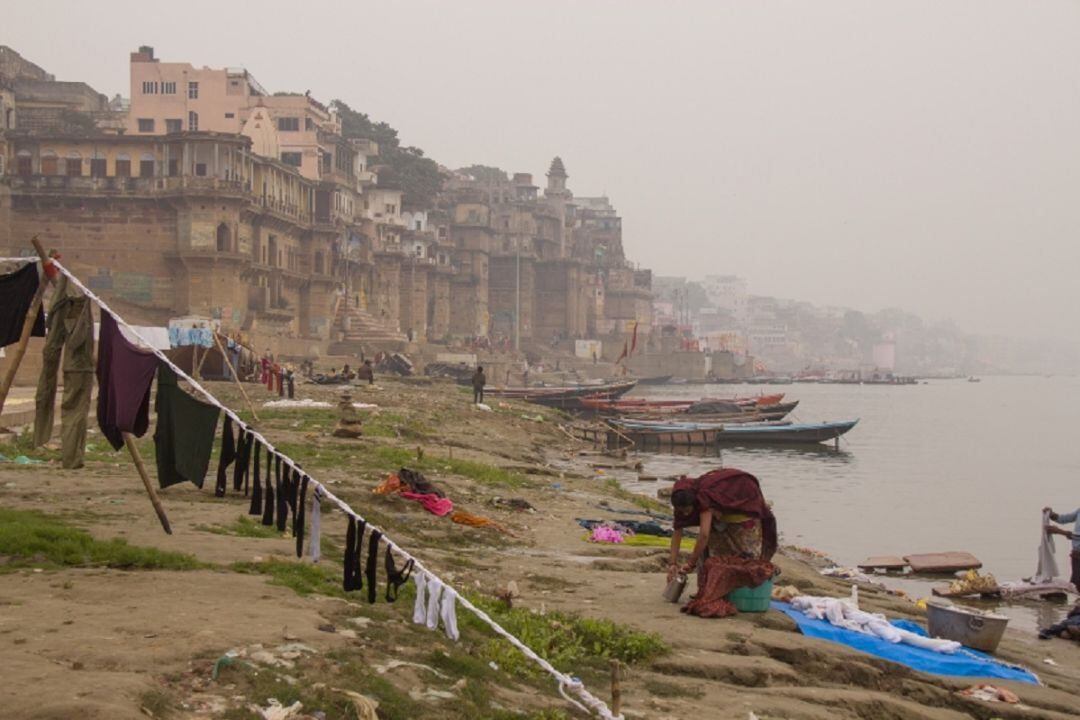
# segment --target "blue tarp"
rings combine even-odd
[[[937,652],[901,643],[892,643],[878,637],[835,626],[826,621],[811,618],[787,604],[773,601],[771,607],[786,614],[796,622],[804,635],[839,643],[874,656],[926,673],[949,676],[1004,679],[1033,684],[1040,684],[1037,676],[1025,669],[1003,663],[984,653],[965,647],[952,655]],[[900,629],[926,636],[926,631],[916,623],[904,620],[895,620],[890,623]]]

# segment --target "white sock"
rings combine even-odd
[[[434,630],[438,627],[440,594],[443,588],[443,582],[431,576],[428,581],[428,598],[426,612],[426,626],[430,629]]]
[[[440,614],[447,637],[455,641],[459,640],[460,635],[457,627],[456,612],[456,593],[448,587],[443,590],[441,603]]]
[[[415,572],[413,577],[416,587],[416,596],[413,615],[413,622],[416,624],[424,624],[427,618],[425,592],[427,583],[427,577],[425,572]]]

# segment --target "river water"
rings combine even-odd
[[[1046,504],[1063,513],[1080,505],[1080,378],[987,377],[977,384],[961,380],[939,380],[911,386],[829,385],[798,384],[783,386],[718,385],[641,387],[632,396],[680,398],[725,397],[784,391],[786,401],[801,401],[789,419],[806,422],[860,418],[859,424],[841,439],[839,452],[823,445],[812,449],[732,448],[695,454],[643,453],[644,475],[698,474],[719,466],[742,468],[758,477],[776,513],[783,543],[820,549],[842,565],[854,565],[869,556],[966,549],[983,562],[983,570],[1003,581],[1028,577],[1035,572],[1041,508]],[[1022,603],[998,607],[1013,618],[1010,626],[1029,630],[1062,617],[1067,606],[1047,603]],[[888,585],[925,597],[936,581],[882,578]],[[629,489],[655,496],[657,483],[622,478]],[[1068,577],[1068,542],[1058,537],[1058,566]]]

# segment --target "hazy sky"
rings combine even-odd
[[[609,194],[624,218],[624,243],[631,258],[661,274],[737,273],[748,278],[752,291],[871,310],[898,305],[932,318],[952,317],[968,330],[1022,335],[1072,333],[1080,294],[1076,278],[1080,249],[1080,3],[1044,0],[723,2],[446,0],[362,2],[121,2],[17,2],[5,10],[0,39],[64,80],[85,80],[104,94],[128,93],[128,53],[142,43],[154,46],[160,59],[218,67],[244,65],[270,90],[308,90],[324,102],[337,97],[399,129],[404,140],[451,168],[477,162],[542,176],[555,153],[563,156],[575,194]]]

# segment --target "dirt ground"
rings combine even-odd
[[[883,718],[1067,718],[1080,716],[1080,645],[1009,632],[998,655],[1038,673],[1042,687],[995,681],[1019,694],[1021,704],[985,703],[956,694],[972,682],[924,675],[799,633],[791,621],[776,611],[710,620],[685,616],[663,600],[665,549],[589,545],[575,517],[620,518],[599,505],[640,510],[639,504],[595,473],[589,463],[612,463],[558,431],[559,413],[534,406],[492,400],[493,413],[473,408],[465,391],[447,383],[381,379],[377,386],[353,388],[353,400],[377,404],[380,410],[362,412],[368,435],[355,441],[331,438],[335,410],[262,409],[270,393],[250,385],[261,419],[257,427],[329,487],[463,591],[491,595],[516,583],[514,606],[603,618],[663,637],[671,651],[626,669],[620,688],[626,718]],[[546,676],[523,680],[485,662],[491,637],[459,616],[464,637],[458,644],[411,623],[412,595],[392,605],[321,592],[303,593],[249,567],[272,560],[297,564],[291,537],[234,534],[248,500],[230,491],[223,500],[187,484],[161,491],[175,534],[164,535],[126,455],[106,452],[100,435],[93,435],[87,468],[62,471],[52,450],[30,455],[51,460],[43,465],[0,464],[0,507],[47,512],[102,539],[125,538],[130,544],[192,554],[206,566],[195,570],[123,570],[100,567],[25,567],[0,574],[0,664],[5,670],[3,718],[248,718],[271,697],[304,695],[303,717],[357,717],[345,689],[380,700],[379,717],[575,717]],[[411,502],[369,492],[402,459],[418,466],[451,497],[458,508],[498,520],[514,534],[464,527],[430,515]],[[778,560],[784,582],[812,594],[847,596],[850,586],[821,576],[807,557],[787,549]],[[865,587],[860,595],[863,608],[918,620],[922,612],[906,599]],[[345,525],[339,513],[323,515],[326,572],[339,573]],[[610,700],[607,676],[595,667],[581,674],[592,693]],[[493,497],[526,499],[537,512],[521,513],[493,505]],[[237,410],[244,406],[233,385],[211,383],[218,397]],[[297,396],[336,401],[339,390],[302,385]],[[152,443],[141,442],[152,468]]]

